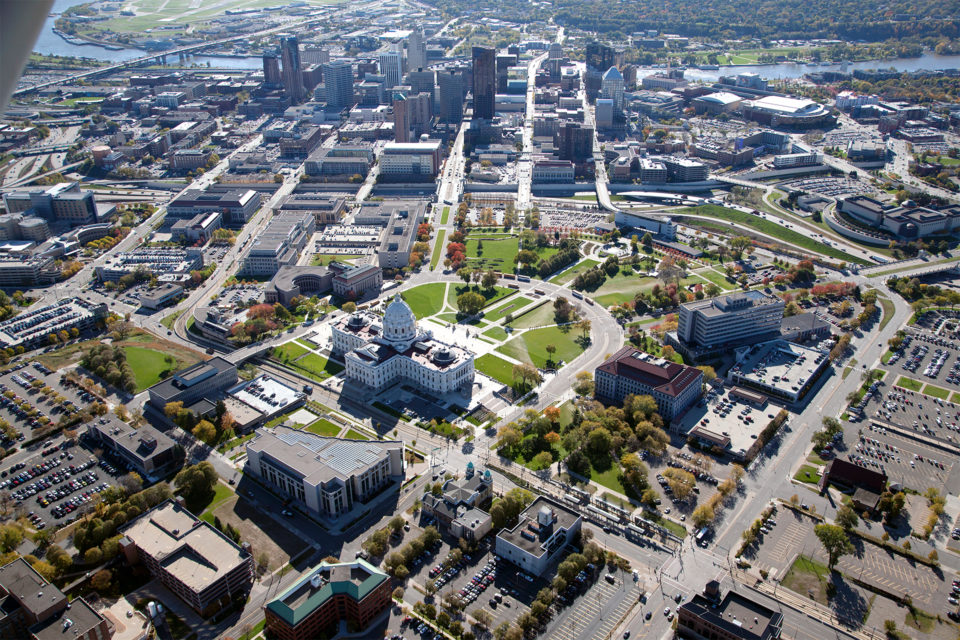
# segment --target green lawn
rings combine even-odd
[[[465,242],[466,254],[471,266],[480,266],[484,268],[491,268],[502,271],[512,273],[515,267],[514,258],[518,252],[519,241],[517,237],[508,237],[500,239],[487,238],[473,234]],[[482,249],[478,247],[482,241]]]
[[[886,298],[877,296],[882,308],[882,318],[879,325],[879,329],[881,332],[894,317],[895,307],[894,303]]]
[[[306,427],[306,430],[317,435],[329,437],[336,437],[342,428],[323,417]]]
[[[341,365],[315,353],[310,353],[292,362],[288,363],[288,365],[304,373],[310,377],[319,380],[323,380],[342,371],[344,367]]]
[[[554,361],[562,360],[568,363],[578,356],[584,350],[576,339],[581,337],[581,333],[576,327],[569,327],[568,331],[556,326],[527,331],[496,349],[501,352],[518,360],[531,363],[540,368],[545,367],[548,355],[544,348],[549,344],[553,344],[557,349],[553,357]]]
[[[626,493],[625,489],[620,481],[618,477],[620,473],[618,465],[613,460],[607,469],[601,471],[593,467],[591,462],[591,480],[622,494]]]
[[[449,305],[455,309],[457,308],[456,301],[457,297],[469,290],[483,295],[486,300],[485,307],[488,307],[494,303],[518,292],[507,287],[495,286],[490,289],[483,289],[478,285],[452,285],[447,289],[447,301]],[[430,285],[420,285],[423,286],[432,286]]]
[[[408,304],[418,320],[435,314],[443,308],[444,292],[446,288],[446,283],[430,283],[415,287],[402,293],[402,297]]]
[[[793,479],[803,483],[812,484],[817,484],[820,479],[820,475],[817,471],[816,468],[810,465],[802,465],[795,475]]]
[[[559,274],[550,279],[550,283],[561,284],[565,284],[575,279],[577,275],[591,269],[601,263],[592,259],[585,259],[563,271]]]
[[[344,436],[345,439],[356,440],[361,440],[365,441],[370,440],[370,438],[359,432],[353,429],[349,429]]]
[[[174,322],[186,311],[184,310],[180,310],[169,315],[165,317],[161,320],[161,324],[168,329],[172,330]]]
[[[164,377],[160,373],[167,372],[172,373],[177,367],[177,361],[167,362],[168,354],[151,349],[133,346],[124,346],[127,361],[130,365],[136,379],[137,388],[136,392],[138,393],[158,382]]]
[[[446,225],[448,221],[448,219],[450,208],[449,206],[445,206],[443,210],[440,222],[441,225]]]
[[[557,323],[554,317],[555,313],[552,303],[545,302],[540,305],[515,318],[509,325],[513,328],[517,329],[537,327]]]
[[[702,205],[695,208],[688,207],[678,210],[678,214],[698,215],[711,217],[751,227],[760,232],[809,251],[847,262],[865,265],[870,263],[862,259],[824,244],[775,222],[746,213],[716,205]]]
[[[604,306],[618,305],[634,299],[637,293],[650,290],[660,282],[657,278],[642,276],[636,274],[624,275],[622,271],[612,278],[608,277],[600,287],[594,291],[584,293],[593,298],[595,302]]]
[[[232,489],[225,484],[218,482],[215,487],[214,494],[211,500],[205,508],[201,515],[201,519],[213,524],[214,520],[213,511],[221,504],[230,498],[235,495]]]
[[[951,397],[951,401],[955,403],[960,403],[960,393],[956,392],[954,392]]]
[[[513,364],[491,353],[486,353],[475,360],[475,366],[476,370],[501,383],[509,386],[514,383],[513,374]]]
[[[312,259],[310,264],[313,266],[326,266],[335,261],[340,262],[347,262],[362,257],[357,254],[315,254]]]
[[[949,390],[929,384],[924,387],[923,393],[929,396],[945,400],[949,398],[950,394]]]
[[[901,376],[898,380],[896,384],[900,387],[911,390],[916,391],[920,391],[923,386],[923,383],[903,376]]]
[[[284,363],[288,363],[310,352],[309,350],[294,341],[291,341],[274,348],[272,352],[272,357]]]
[[[434,270],[441,260],[444,252],[444,247],[443,243],[446,231],[441,229],[438,233],[433,249],[430,265],[430,269]]]
[[[786,575],[781,581],[781,585],[799,594],[807,595],[811,590],[814,594],[814,599],[822,604],[827,604],[826,586],[829,580],[830,574],[829,568],[801,554],[795,561]]]
[[[510,336],[502,327],[498,326],[494,326],[489,329],[483,332],[483,335],[487,336],[496,340],[501,341],[505,340]]]
[[[711,268],[696,271],[696,275],[697,275],[708,280],[724,290],[729,290],[734,289],[736,285],[727,280],[725,275],[719,273]]]
[[[521,309],[534,301],[529,298],[521,296],[512,299],[506,303],[484,314],[484,319],[488,321],[494,322],[502,318],[511,313],[515,315]]]

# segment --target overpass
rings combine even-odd
[[[24,148],[11,151],[11,155],[18,157],[41,155],[46,155],[46,154],[69,151],[71,144],[61,144],[57,145],[53,145],[33,147]]]

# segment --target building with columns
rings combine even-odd
[[[430,332],[419,329],[412,311],[398,294],[389,305],[382,320],[368,312],[359,312],[346,317],[332,325],[333,353],[342,354],[346,365],[346,385],[359,385],[378,391],[402,381],[417,386],[425,391],[438,394],[471,389],[475,374],[473,354],[461,347],[447,344],[434,338]]]

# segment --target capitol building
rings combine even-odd
[[[348,381],[362,384],[376,392],[399,382],[406,382],[426,391],[439,394],[457,391],[469,393],[475,375],[473,354],[463,348],[445,343],[434,338],[430,332],[418,328],[414,313],[398,294],[389,304],[382,320],[374,314],[366,311],[359,311],[342,318],[332,325],[332,352],[342,355],[346,366],[345,374]]]

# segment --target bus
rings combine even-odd
[[[710,533],[710,527],[704,526],[697,532],[696,537],[696,541],[698,545],[702,546],[706,546],[706,541]]]
[[[571,292],[573,297],[577,299],[583,299],[583,294],[575,290]]]

